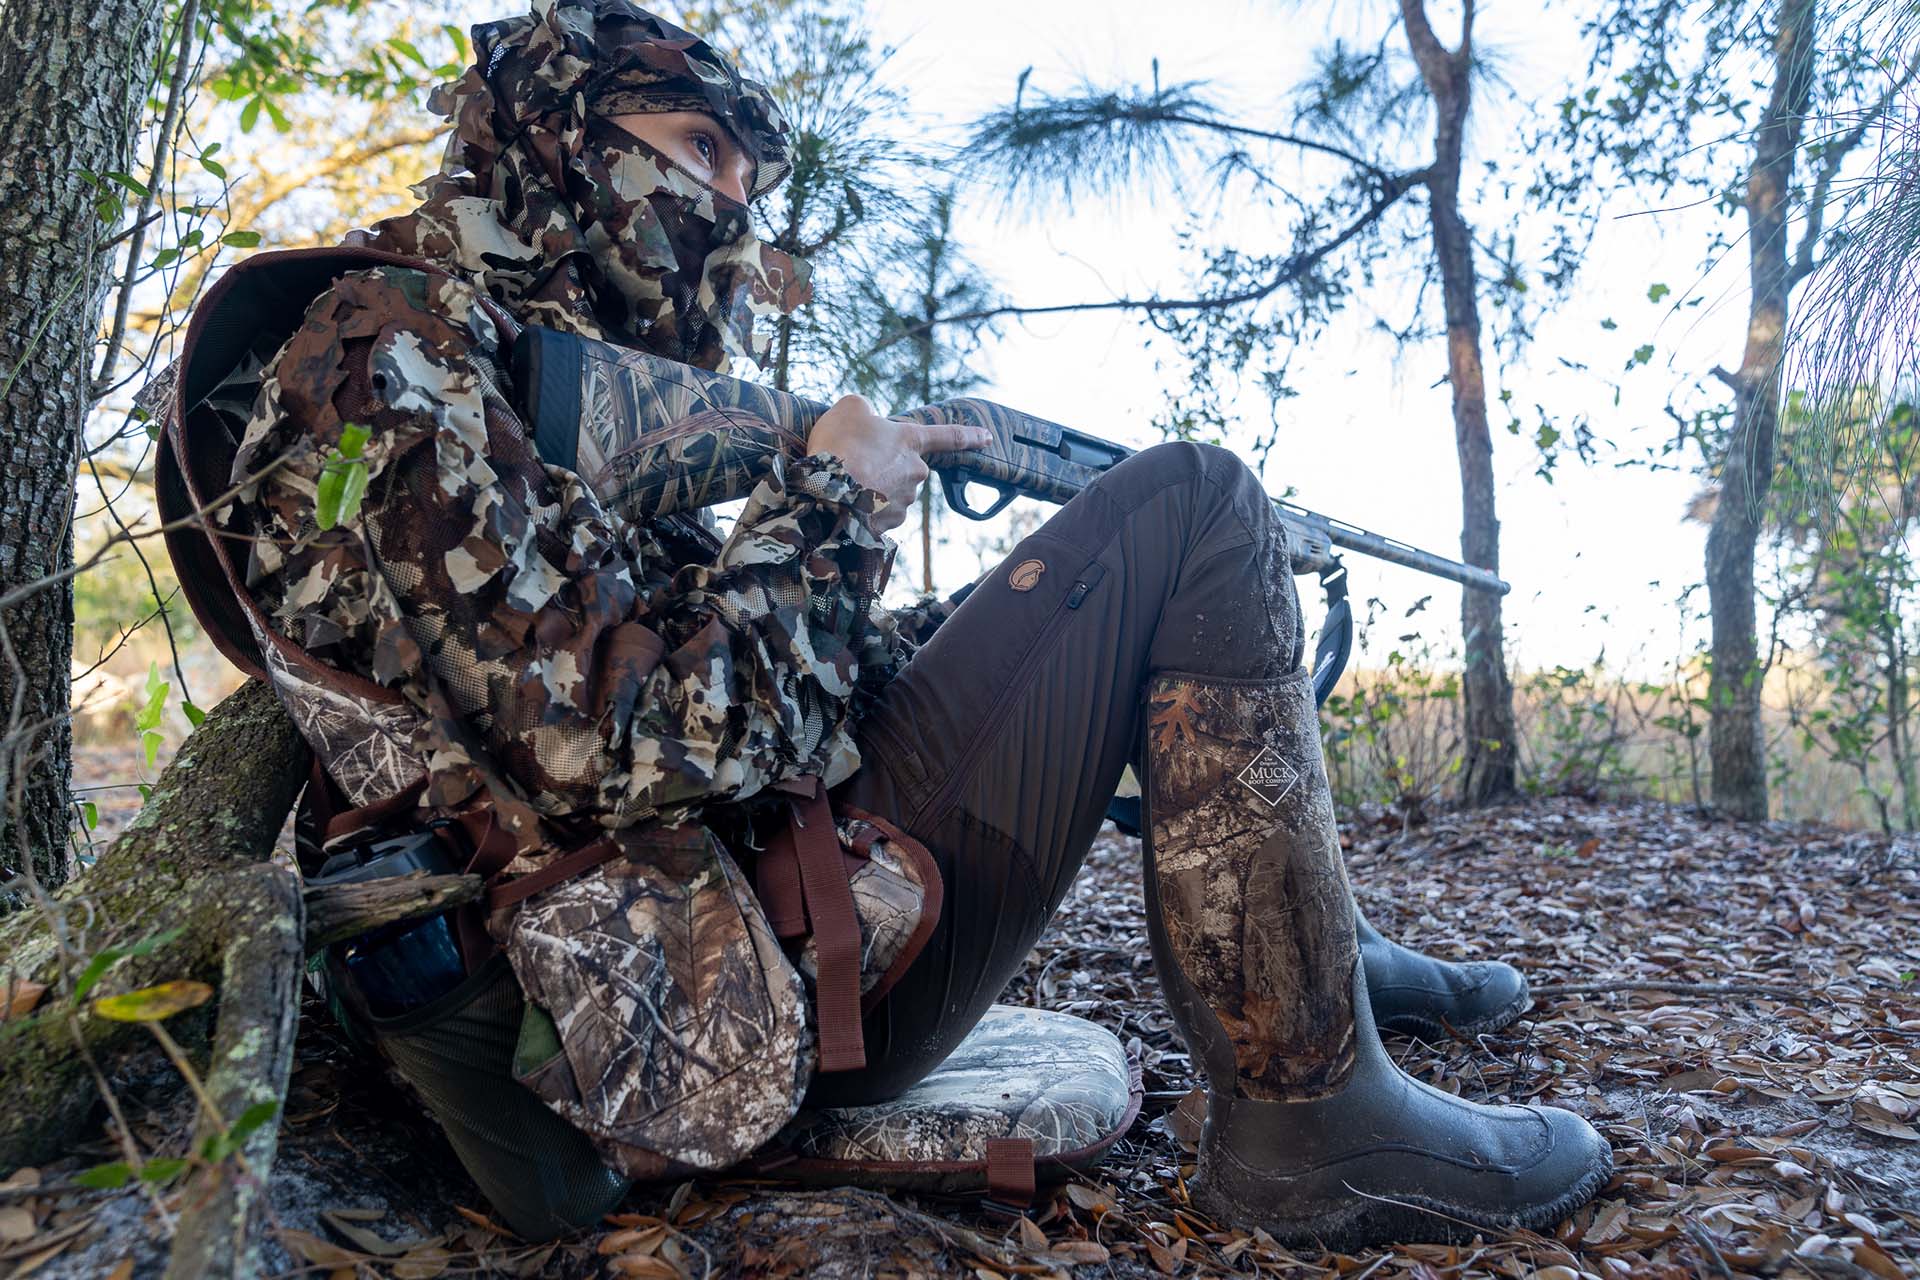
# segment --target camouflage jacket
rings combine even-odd
[[[520,1065],[524,1082],[598,1142],[611,1163],[637,1176],[731,1164],[774,1134],[795,1111],[816,1063],[807,986],[817,979],[813,938],[797,919],[775,929],[716,829],[750,833],[806,779],[833,786],[860,766],[851,715],[914,651],[905,627],[876,604],[894,549],[870,524],[880,499],[828,455],[771,460],[724,542],[695,519],[632,519],[602,503],[591,478],[541,463],[514,413],[504,372],[514,322],[462,280],[430,269],[387,264],[338,276],[266,367],[232,467],[239,498],[212,518],[230,546],[248,546],[243,588],[268,673],[331,779],[353,806],[376,806],[412,791],[420,812],[457,816],[491,860],[499,905],[519,882],[541,890],[487,917],[541,1020],[521,1041],[546,1049]],[[938,877],[926,852],[878,815],[835,813],[859,935],[859,990],[870,1002],[919,950],[937,914]]]

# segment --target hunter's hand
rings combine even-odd
[[[865,396],[848,395],[836,402],[812,427],[806,441],[810,453],[830,453],[839,458],[855,481],[884,495],[890,505],[875,518],[875,527],[883,532],[903,524],[908,508],[929,471],[924,458],[928,455],[983,447],[992,442],[992,433],[985,428],[949,423],[924,424],[881,417]]]

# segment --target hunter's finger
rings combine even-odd
[[[956,423],[908,423],[910,445],[922,456],[983,448],[992,443],[992,433],[986,428]]]

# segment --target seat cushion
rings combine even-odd
[[[868,1106],[803,1111],[790,1125],[780,1144],[801,1158],[857,1162],[936,1164],[983,1161],[989,1139],[1019,1138],[1031,1141],[1036,1159],[1070,1155],[1110,1143],[1130,1121],[1135,1110],[1134,1073],[1121,1043],[1111,1032],[1084,1019],[1052,1011],[994,1005],[941,1066],[904,1095]]]

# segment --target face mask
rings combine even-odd
[[[587,141],[569,187],[591,262],[587,282],[597,319],[612,333],[664,357],[723,372],[736,357],[763,363],[771,339],[770,320],[803,304],[809,295],[803,269],[788,256],[767,246],[754,235],[747,206],[726,197],[649,144],[599,118],[589,119]]]

